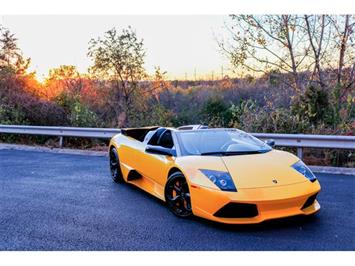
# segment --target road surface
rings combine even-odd
[[[307,250],[355,250],[355,214],[354,210],[355,176],[318,174],[322,189],[318,199],[322,207],[321,211],[315,217],[297,217],[265,222],[258,225],[245,225],[229,226],[207,221],[199,218],[185,219],[178,218],[169,212],[162,202],[142,191],[130,185],[113,183],[110,178],[108,167],[107,158],[98,156],[59,154],[44,152],[9,150],[0,150],[0,250]]]

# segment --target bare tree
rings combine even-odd
[[[321,62],[326,53],[331,37],[331,29],[329,29],[330,22],[327,15],[314,15],[312,16],[308,15],[304,15],[305,23],[305,30],[306,30],[313,55],[313,57],[310,63],[310,66],[313,66],[312,76],[310,77],[312,82],[317,75],[320,86],[321,86],[323,90],[326,86],[324,78],[323,71],[321,64]]]
[[[306,77],[309,83],[317,82],[323,90],[334,86],[341,90],[340,100],[355,86],[355,15],[338,16],[322,15],[306,15],[302,16],[292,15],[264,15],[260,16],[250,15],[232,15],[232,26],[226,25],[231,37],[228,41],[223,41],[218,44],[229,58],[236,70],[246,70],[254,73],[268,73],[272,72],[285,73],[284,77],[293,77],[289,79],[280,79],[300,92],[307,83],[302,77]]]
[[[302,90],[302,85],[299,73],[306,68],[305,60],[309,54],[310,46],[304,42],[307,34],[299,27],[303,22],[302,16],[290,15],[263,15],[259,16],[253,15],[231,15],[232,22],[232,26],[226,26],[231,35],[231,40],[218,42],[224,52],[229,57],[232,64],[237,70],[244,70],[255,73],[269,73],[273,70],[291,74],[291,80],[284,80],[297,91]]]
[[[345,53],[347,48],[347,43],[349,36],[350,29],[349,24],[349,15],[346,15],[344,25],[343,32],[340,33],[338,30],[338,32],[340,36],[340,40],[339,59],[337,75],[337,82],[340,83],[342,79],[342,75],[344,64],[345,57]],[[337,27],[336,27],[337,29],[339,28]]]
[[[333,18],[332,22],[335,28],[335,34],[334,38],[335,42],[334,46],[339,49],[338,61],[337,66],[337,86],[343,89],[340,98],[346,94],[350,88],[354,88],[355,78],[355,36],[354,32],[355,28],[355,16],[351,15],[346,15],[339,18]]]

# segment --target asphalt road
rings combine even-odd
[[[230,226],[219,224],[196,218],[186,220],[178,218],[169,212],[162,202],[133,186],[116,184],[111,181],[106,157],[9,150],[0,150],[0,250],[355,250],[355,214],[354,209],[355,176],[334,176],[322,174],[318,176],[322,186],[322,191],[318,198],[322,207],[321,212],[313,217],[297,217],[271,221],[256,225],[246,225]]]

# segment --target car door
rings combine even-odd
[[[174,157],[163,155],[154,154],[145,152],[144,160],[141,161],[142,174],[147,177],[151,179],[159,185],[164,186],[166,182],[168,167],[172,164],[175,159]],[[148,143],[148,145],[155,145],[164,147],[174,149],[174,143],[171,130],[165,129],[158,137],[154,136],[151,139]]]

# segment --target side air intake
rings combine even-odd
[[[308,198],[304,204],[301,209],[303,210],[304,209],[309,207],[313,204],[316,199],[318,193],[317,193],[313,195]]]
[[[130,181],[138,179],[142,177],[141,173],[140,175],[136,170],[131,170],[128,175],[127,180]]]

